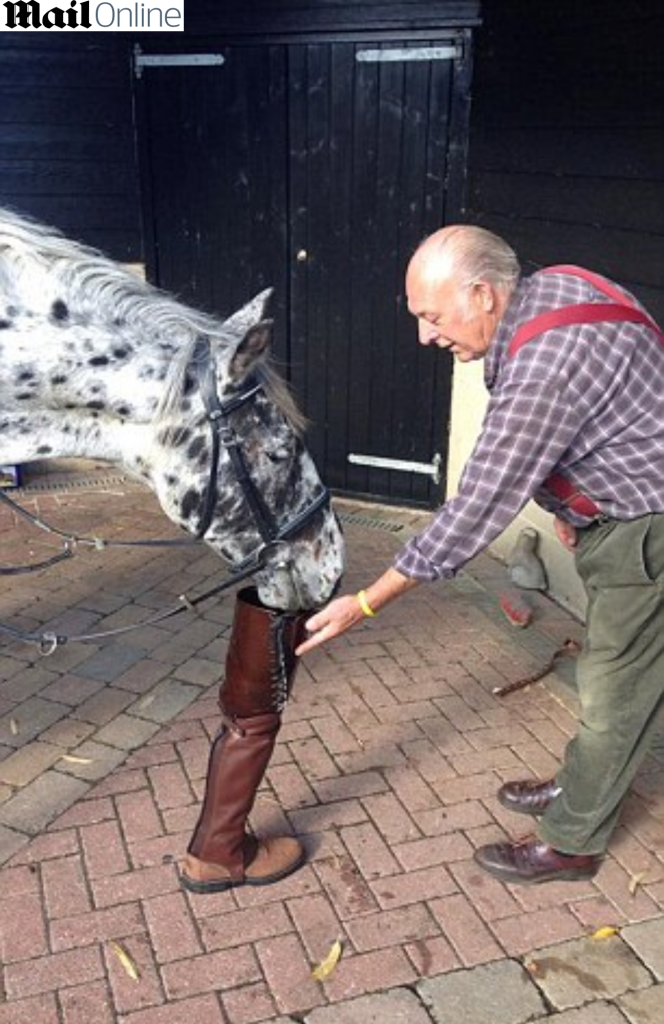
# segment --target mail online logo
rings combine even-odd
[[[19,33],[27,31],[125,31],[184,31],[184,0],[96,0],[66,0],[55,7],[50,0],[18,0],[18,2],[0,2],[0,31],[12,30]]]

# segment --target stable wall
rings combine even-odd
[[[136,139],[133,52],[134,44],[163,51],[205,50],[229,38],[259,44],[269,38],[311,37],[348,38],[361,31],[376,31],[416,36],[433,28],[476,25],[480,0],[262,0],[249,4],[242,0],[186,0],[184,33],[75,32],[7,30],[0,34],[0,203],[44,221],[124,262],[142,262],[145,257],[144,235],[151,231],[141,199],[138,147],[145,141]]]
[[[64,233],[101,248],[120,261],[134,262],[142,259],[140,207],[132,112],[132,84],[128,40],[123,34],[101,33],[80,36],[73,32],[53,36],[42,32],[6,31],[0,34],[0,203],[59,227]]]

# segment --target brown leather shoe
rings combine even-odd
[[[559,852],[545,844],[535,837],[518,843],[507,842],[482,846],[474,852],[474,860],[488,872],[503,881],[518,884],[532,884],[555,880],[579,880],[592,878],[598,870],[603,859],[601,855],[570,855]]]
[[[542,815],[549,805],[562,791],[554,778],[543,782],[536,780],[528,780],[512,781],[504,784],[499,790],[497,794],[498,801],[509,810],[519,813],[535,816]]]
[[[297,839],[290,837],[264,838],[255,842],[253,855],[245,867],[242,875],[237,877],[221,864],[206,862],[188,853],[180,866],[180,882],[185,889],[198,894],[207,894],[221,892],[231,888],[243,885],[261,886],[274,883],[288,876],[302,865],[305,859],[305,852]]]

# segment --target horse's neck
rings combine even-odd
[[[164,390],[163,382],[175,350],[172,344],[155,342],[148,344],[132,332],[109,325],[74,325],[59,327],[48,321],[34,318],[26,323],[20,321],[2,333],[2,364],[1,407],[19,410],[48,409],[95,408],[121,417],[130,414],[139,421],[150,419]]]
[[[167,347],[151,346],[147,348],[111,328],[106,331],[100,327],[60,326],[32,317],[28,326],[18,318],[12,329],[2,330],[2,359],[0,389],[0,465],[59,457],[99,458],[119,463],[135,472],[140,470],[152,439],[151,421],[164,388],[164,379],[171,350]]]
[[[7,465],[56,458],[93,458],[113,462],[147,479],[149,475],[149,453],[153,438],[153,430],[150,424],[131,423],[108,417],[83,416],[78,413],[49,410],[0,415],[0,464]]]

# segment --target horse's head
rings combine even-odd
[[[262,317],[268,293],[263,293],[222,324],[221,330],[201,337],[191,351],[189,362],[173,380],[157,424],[158,471],[153,479],[162,505],[173,519],[204,540],[236,569],[254,565],[260,598],[268,606],[290,610],[312,608],[330,599],[343,570],[343,538],[314,464],[303,443],[303,421],[285,385],[271,367],[268,358],[272,322]]]

